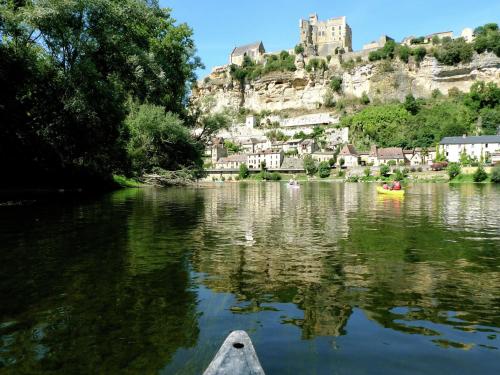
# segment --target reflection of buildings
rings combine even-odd
[[[283,322],[301,326],[303,338],[341,335],[354,306],[361,308],[368,317],[391,329],[421,334],[431,334],[396,321],[401,317],[391,310],[403,306],[419,308],[405,317],[410,321],[414,318],[447,325],[455,324],[439,317],[440,311],[466,311],[471,316],[463,318],[473,324],[491,322],[491,317],[483,312],[496,308],[492,295],[499,295],[500,273],[481,257],[485,243],[468,238],[480,228],[498,228],[491,218],[485,222],[482,214],[474,216],[473,212],[487,205],[493,197],[475,193],[475,200],[468,200],[468,190],[449,190],[445,186],[433,184],[412,186],[412,194],[402,200],[378,200],[372,185],[360,184],[333,184],[313,183],[304,185],[299,191],[290,191],[284,184],[274,183],[250,184],[227,184],[219,188],[204,190],[207,205],[204,222],[196,232],[196,249],[192,258],[194,270],[209,274],[205,282],[212,290],[234,293],[240,301],[295,303],[304,313],[303,317],[286,317]],[[462,221],[454,221],[456,216],[470,210],[469,223],[458,233]],[[496,218],[493,208],[486,208],[485,214]],[[469,273],[472,267],[479,267],[480,273]],[[459,296],[468,296],[466,302]]]

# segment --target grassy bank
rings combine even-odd
[[[450,181],[450,184],[472,183],[484,184],[487,183],[492,183],[491,178],[489,175],[484,181],[478,182],[474,181],[474,177],[473,174],[460,174],[454,178]]]
[[[115,183],[119,186],[123,188],[135,188],[143,186],[141,183],[133,179],[128,178],[124,176],[118,175],[113,175],[113,179]]]

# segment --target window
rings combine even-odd
[[[487,145],[486,143],[485,148],[488,148],[488,144]]]

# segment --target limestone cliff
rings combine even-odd
[[[203,80],[193,90],[193,102],[201,102],[209,98],[213,103],[212,111],[219,111],[229,107],[237,110],[243,108],[256,112],[267,111],[300,110],[309,111],[323,107],[325,98],[332,76],[342,76],[342,95],[334,94],[334,99],[347,98],[360,98],[365,91],[371,100],[379,100],[383,102],[394,100],[403,100],[408,93],[412,93],[415,97],[429,97],[434,90],[438,90],[445,94],[452,88],[456,88],[466,93],[474,82],[480,80],[500,84],[500,58],[490,52],[479,55],[476,54],[471,63],[449,66],[439,64],[435,58],[427,56],[419,65],[413,62],[405,63],[397,60],[372,63],[366,62],[361,63],[349,70],[345,70],[338,64],[331,63],[327,71],[309,73],[302,68],[304,64],[296,64],[300,68],[294,72],[273,72],[253,81],[247,82],[242,87],[240,82],[231,78],[228,69],[219,69]]]

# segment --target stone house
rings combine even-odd
[[[346,144],[341,150],[338,156],[338,164],[340,164],[341,157],[344,161],[344,166],[349,167],[354,167],[359,166],[360,162],[360,158],[358,153],[355,148],[352,144]]]
[[[445,137],[441,140],[440,145],[441,151],[445,153],[446,159],[450,162],[459,162],[460,160],[461,153],[465,152],[472,159],[480,160],[482,156],[485,160],[490,159],[493,154],[500,152],[500,135],[478,136],[464,136],[460,137]]]
[[[233,64],[241,66],[243,63],[245,56],[249,57],[254,61],[258,63],[263,62],[263,57],[265,53],[265,49],[262,41],[234,48],[230,55],[230,64]]]
[[[319,163],[324,161],[328,162],[330,159],[334,158],[334,153],[333,151],[321,152],[318,151],[311,154],[313,159]]]
[[[403,149],[399,147],[379,148],[376,146],[372,146],[368,158],[369,163],[375,165],[373,166],[378,166],[382,164],[386,164],[391,160],[395,161],[398,165],[401,164],[407,164],[408,162],[404,154]]]
[[[319,150],[319,146],[318,145],[314,139],[304,139],[299,143],[298,147],[298,151],[299,155],[311,154]]]
[[[386,35],[382,35],[377,41],[373,41],[363,46],[363,50],[367,50],[378,49],[384,47],[387,42],[390,41],[394,41],[394,39]]]
[[[229,156],[221,158],[215,163],[215,168],[218,169],[232,169],[234,170],[239,169],[240,165],[244,163],[247,163],[247,159],[248,159],[247,155],[241,154],[234,154]]]
[[[261,169],[261,163],[264,162],[267,169],[279,169],[283,161],[284,155],[283,150],[265,150],[259,152],[248,154],[247,164],[250,169]]]
[[[453,39],[453,32],[451,31],[446,31],[444,32],[439,32],[430,34],[425,36],[424,38],[424,42],[427,43],[432,43],[432,39],[435,37],[437,37],[440,39],[446,38],[450,38]]]
[[[254,153],[267,149],[271,147],[271,142],[266,138],[257,138],[251,137],[249,138],[242,138],[238,140],[238,143],[241,147],[243,152],[246,153]]]
[[[224,138],[220,137],[215,137],[210,141],[211,145],[209,149],[206,150],[210,150],[210,155],[212,164],[215,165],[216,163],[219,159],[227,156],[227,150],[224,146]]]

